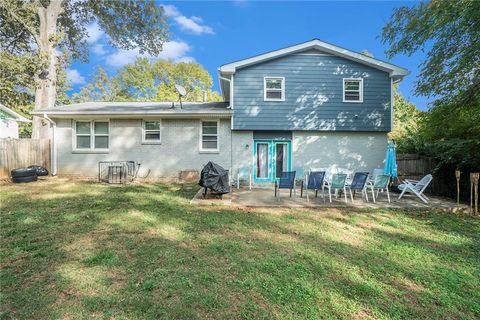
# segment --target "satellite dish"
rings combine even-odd
[[[182,97],[186,95],[186,91],[184,87],[180,85],[176,84],[175,83],[175,88],[177,91],[180,97]]]
[[[184,87],[180,85],[176,84],[175,83],[175,88],[179,95],[180,108],[182,109],[183,108],[181,98],[186,95],[186,91]]]

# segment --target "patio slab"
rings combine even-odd
[[[290,207],[294,208],[311,207],[344,207],[367,208],[390,208],[413,209],[436,209],[453,212],[469,212],[469,206],[462,204],[458,205],[454,202],[447,199],[435,197],[430,197],[429,204],[425,204],[413,195],[407,195],[398,200],[399,194],[391,193],[391,203],[388,202],[386,193],[382,193],[374,204],[369,193],[369,202],[364,201],[358,192],[353,203],[349,196],[346,204],[343,194],[336,199],[332,196],[332,204],[329,201],[327,192],[325,203],[319,191],[318,199],[314,197],[314,192],[310,191],[309,202],[303,194],[303,198],[300,198],[300,192],[298,189],[296,197],[289,197],[289,190],[282,190],[279,201],[274,196],[274,190],[273,186],[263,186],[259,187],[255,187],[251,190],[247,187],[241,187],[240,189],[232,188],[231,199],[232,205],[251,207]]]

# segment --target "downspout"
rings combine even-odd
[[[52,173],[51,171],[52,176],[56,176],[57,174],[57,154],[55,138],[56,126],[56,122],[49,118],[47,114],[44,114],[43,117],[52,125],[51,136],[51,151]]]
[[[233,133],[234,135],[233,128],[233,114],[230,119],[231,124],[230,137],[230,175],[233,179],[234,175],[233,170]],[[219,80],[223,80],[228,82],[230,86],[230,90],[229,109],[233,109],[233,74],[231,79],[226,78],[220,75],[220,71],[219,74]]]

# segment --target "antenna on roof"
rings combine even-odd
[[[175,83],[175,88],[179,95],[180,106],[181,110],[183,106],[182,107],[182,102],[181,98],[186,95],[186,91],[184,87],[180,85],[176,84]]]

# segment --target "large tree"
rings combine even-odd
[[[383,29],[382,41],[390,46],[386,53],[391,57],[398,54],[411,55],[420,50],[427,52],[427,58],[421,65],[421,72],[416,84],[416,94],[425,95],[448,100],[454,97],[457,102],[470,105],[480,94],[480,1],[470,0],[449,1],[445,0],[433,0],[417,4],[404,6],[395,9],[390,20]]]
[[[4,0],[0,0],[0,19],[1,23],[0,40],[2,44],[2,50],[14,56],[23,56],[27,55],[34,60],[31,70],[35,84],[35,109],[54,107],[57,97],[58,68],[68,59],[80,59],[86,61],[88,57],[87,42],[88,37],[87,26],[91,23],[96,22],[99,28],[107,34],[109,43],[114,47],[125,49],[139,48],[140,52],[157,55],[161,52],[163,44],[167,41],[169,36],[162,6],[157,6],[153,0]],[[46,137],[46,130],[42,130],[41,119],[34,119],[33,138]]]
[[[200,64],[193,62],[185,62],[175,63],[169,60],[163,60],[151,61],[145,58],[139,58],[133,63],[125,66],[119,70],[117,74],[110,77],[103,68],[98,67],[97,71],[91,82],[87,83],[79,92],[73,96],[74,100],[79,102],[90,101],[174,101],[178,99],[178,94],[175,88],[175,84],[180,84],[185,88],[187,93],[183,100],[192,102],[207,101],[220,101],[221,97],[216,92],[211,90],[212,84],[212,77]]]

